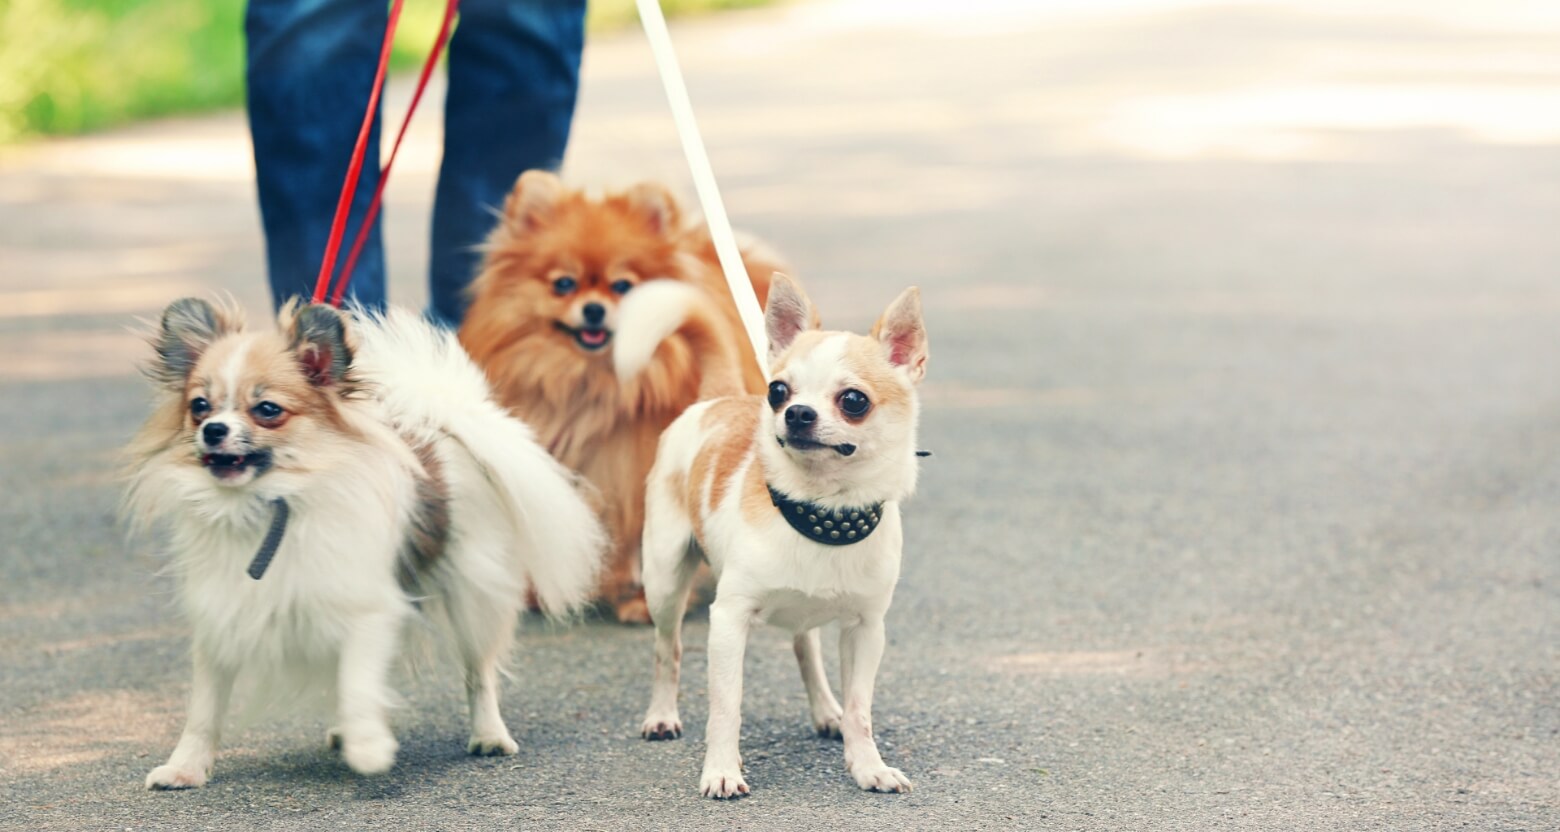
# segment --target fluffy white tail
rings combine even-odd
[[[516,554],[544,611],[562,615],[582,605],[592,595],[608,539],[597,517],[578,490],[575,476],[538,445],[530,428],[501,408],[493,399],[485,376],[460,346],[454,334],[434,327],[410,311],[394,308],[383,316],[356,313],[353,329],[356,340],[353,368],[364,381],[372,384],[395,424],[414,438],[431,441],[446,436],[454,438],[471,454],[510,511],[516,534]]]
[[[649,363],[664,340],[678,332],[687,338],[700,364],[700,400],[729,395],[739,395],[743,392],[743,377],[740,365],[741,357],[730,331],[730,325],[712,297],[699,287],[676,280],[654,280],[637,287],[625,297],[619,309],[619,320],[613,348],[614,369],[620,381],[627,382],[637,376]]]

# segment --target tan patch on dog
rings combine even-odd
[[[758,459],[754,458],[747,468],[742,487],[741,506],[742,516],[750,525],[761,526],[774,516],[776,512],[763,475],[763,468]]]
[[[750,454],[753,437],[758,427],[757,399],[748,398],[723,400],[700,420],[707,425],[712,423],[718,426],[702,449],[696,462],[696,480],[707,485],[709,493],[708,506],[712,511],[721,505],[743,461]],[[706,469],[700,472],[697,468],[699,459],[705,460]]]
[[[687,490],[687,475],[685,471],[674,471],[667,476],[665,486],[675,502],[676,507],[681,511],[686,513],[689,507]]]
[[[876,340],[861,336],[851,336],[847,342],[843,359],[846,366],[867,387],[864,391],[872,401],[875,407],[909,407],[914,391],[887,360],[885,348]]]

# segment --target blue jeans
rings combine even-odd
[[[433,209],[430,271],[430,318],[457,327],[466,307],[465,291],[479,264],[475,247],[484,240],[518,174],[532,168],[555,169],[561,164],[576,100],[584,27],[585,0],[462,0],[460,18],[449,47],[444,152]],[[249,0],[246,17],[248,105],[271,290],[276,305],[296,295],[311,296],[335,209],[372,83],[388,13],[385,0]],[[380,228],[376,221],[351,280],[350,296],[369,307],[382,307],[386,299],[385,263]],[[341,266],[378,182],[380,128],[377,115],[337,266]]]

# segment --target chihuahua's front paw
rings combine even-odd
[[[679,739],[682,735],[683,726],[677,713],[674,709],[669,715],[648,715],[642,725],[641,734],[643,739],[654,741]]]
[[[342,755],[348,766],[357,773],[367,775],[379,774],[388,771],[394,764],[398,746],[397,742],[387,729],[381,729],[356,735],[350,733],[343,736]]]
[[[468,743],[468,753],[479,756],[509,756],[518,753],[518,743],[510,736],[507,730],[496,736],[482,737],[472,736]]]
[[[865,767],[853,773],[859,787],[864,790],[882,792],[907,793],[912,790],[910,781],[899,769],[880,764],[875,767]]]
[[[740,772],[740,768],[720,769],[706,767],[701,778],[700,789],[703,796],[716,799],[728,799],[750,794],[750,788]]]
[[[208,771],[202,767],[177,766],[172,764],[166,764],[156,768],[150,772],[145,781],[146,788],[150,790],[178,790],[204,787],[207,781]]]

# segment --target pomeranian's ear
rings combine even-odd
[[[543,225],[551,218],[553,210],[565,191],[562,181],[553,173],[543,170],[529,170],[521,174],[506,200],[504,208],[505,223],[515,234],[534,230]]]
[[[772,362],[788,348],[800,333],[805,330],[818,328],[819,320],[813,305],[799,285],[791,278],[779,272],[775,272],[770,282],[765,311],[765,324],[769,347],[769,357]]]
[[[905,369],[913,383],[918,384],[924,378],[926,365],[929,355],[928,339],[923,319],[918,287],[910,287],[894,300],[873,327],[872,336],[882,344],[889,361],[894,365]]]
[[[173,302],[162,313],[160,327],[154,339],[156,358],[148,370],[154,381],[166,387],[177,390],[182,388],[200,357],[218,338],[232,329],[232,324],[210,302],[197,298],[183,298]]]
[[[679,230],[681,221],[680,212],[675,196],[666,187],[653,183],[641,183],[631,188],[623,194],[630,209],[642,218],[650,231],[659,236],[667,236]]]
[[[333,307],[322,304],[312,304],[298,309],[292,317],[289,333],[290,343],[304,372],[312,384],[323,387],[341,383],[346,377],[352,358],[347,338],[345,321],[341,313]]]

